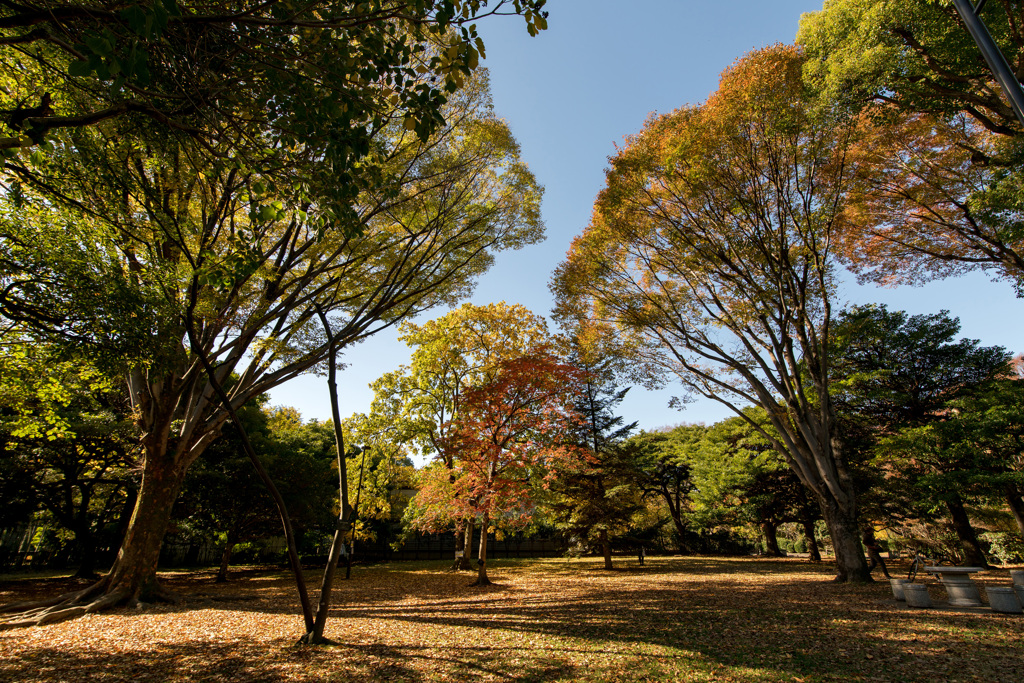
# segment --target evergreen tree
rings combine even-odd
[[[562,472],[552,486],[550,511],[557,526],[582,545],[598,544],[602,552],[605,569],[612,569],[611,544],[613,537],[628,530],[633,515],[643,509],[642,494],[636,482],[634,463],[635,448],[631,449],[623,442],[637,426],[636,422],[626,424],[623,417],[615,414],[615,410],[627,394],[628,388],[619,389],[614,382],[613,360],[606,358],[596,362],[588,362],[587,353],[577,348],[571,355],[574,362],[588,372],[583,393],[576,403],[576,411],[584,417],[574,435],[576,444],[589,452],[589,460],[580,464],[575,470]]]

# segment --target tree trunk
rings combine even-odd
[[[818,497],[822,515],[828,527],[835,555],[837,572],[836,581],[843,582],[872,582],[860,537],[855,510],[843,509],[832,496]]]
[[[676,530],[677,538],[677,548],[680,555],[686,555],[690,554],[685,542],[685,537],[686,527],[681,517],[681,512],[676,508],[670,508],[670,513]]]
[[[332,416],[339,481],[339,516],[327,563],[322,579],[318,603],[311,628],[307,623],[307,632],[300,641],[310,645],[319,644],[334,644],[323,636],[330,606],[330,596],[346,533],[352,530],[350,546],[354,544],[354,532],[351,528],[351,520],[353,512],[349,504],[348,493],[347,451],[345,444],[336,379],[337,369],[337,350],[332,338],[328,359],[329,370],[327,383],[332,410]],[[322,311],[317,310],[328,337],[332,336],[328,320]],[[353,549],[349,547],[349,561]],[[360,488],[362,481],[362,471],[360,477]],[[365,450],[363,464],[365,466]]]
[[[230,560],[234,545],[237,543],[236,539],[229,533],[227,537],[225,548],[223,552],[218,573],[214,582],[220,583],[228,581],[228,572]]]
[[[1020,491],[1015,487],[1008,484],[1005,488],[1005,497],[1022,537],[1024,537],[1024,500]]]
[[[778,544],[777,533],[777,525],[768,521],[762,521],[760,527],[765,539],[766,549],[766,555],[774,557],[781,557],[782,553]]]
[[[129,603],[168,597],[158,586],[156,574],[161,547],[173,506],[184,479],[185,468],[177,465],[167,451],[165,442],[162,452],[151,447],[147,449],[142,478],[136,503],[124,540],[111,570],[105,578],[104,592],[108,594],[126,592]]]
[[[482,517],[480,539],[477,564],[478,568],[477,580],[471,585],[476,586],[485,586],[491,584],[486,572],[487,543],[489,519],[489,514],[485,512]]]
[[[963,504],[962,500],[958,495],[954,495],[951,499],[947,500],[946,505],[951,517],[952,526],[962,546],[965,556],[966,565],[988,568],[988,564]]]
[[[472,538],[474,529],[474,525],[472,521],[467,521],[465,524],[456,528],[455,533],[456,546],[455,551],[455,557],[452,565],[450,571],[472,570],[471,558]]]
[[[806,516],[802,523],[809,555],[810,562],[821,562],[821,557],[819,548],[815,536],[815,525],[814,520]]]
[[[610,547],[610,542],[608,532],[605,528],[600,531],[600,544],[601,544],[604,561],[604,569],[609,570],[613,569]]]
[[[83,520],[76,525],[75,534],[75,542],[80,555],[80,564],[74,576],[75,578],[94,579],[96,578],[95,568],[96,564],[96,541],[88,522]]]

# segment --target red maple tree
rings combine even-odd
[[[490,584],[486,572],[487,532],[492,523],[499,522],[507,528],[524,525],[533,516],[535,487],[546,487],[555,473],[554,462],[560,462],[562,471],[587,459],[587,452],[573,443],[572,435],[581,418],[574,406],[574,400],[582,391],[585,372],[544,352],[504,361],[493,380],[466,393],[462,410],[450,426],[442,447],[456,462],[453,479],[426,476],[420,493],[427,504],[436,509],[446,509],[448,515],[473,516],[479,520],[481,532],[476,586]]]

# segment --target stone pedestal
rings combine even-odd
[[[1014,586],[1024,586],[1024,570],[1011,570],[1010,573],[1012,580]]]
[[[986,595],[989,601],[990,607],[993,611],[1004,613],[1016,613],[1018,614],[1023,612],[1020,602],[1012,587],[986,587]]]
[[[889,580],[894,597],[898,601],[905,601],[905,597],[903,587],[908,582],[904,579],[896,579],[894,578]]]
[[[932,607],[932,602],[925,584],[904,583],[902,587],[907,605],[911,607],[922,608],[928,608]]]
[[[951,576],[947,575],[942,577],[942,583],[946,590],[949,600],[950,606],[971,607],[982,606],[981,597],[977,586],[969,576]]]

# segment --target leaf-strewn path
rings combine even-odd
[[[212,584],[211,575],[165,575],[169,586],[187,595],[182,606],[155,606],[139,612],[120,610],[54,625],[0,633],[0,681],[163,683],[167,681],[565,681],[588,680],[781,681],[1024,681],[1024,618],[984,612],[910,611],[891,602],[888,584],[849,586],[829,583],[829,568],[796,560],[762,561],[750,558],[648,558],[645,568],[625,560],[614,573],[599,570],[600,560],[497,561],[490,576],[496,585],[484,589],[467,588],[471,576],[442,573],[442,563],[395,564],[356,571],[351,582],[338,581],[337,604],[325,634],[342,645],[318,649],[293,647],[303,630],[291,587],[284,575],[252,572],[225,586]],[[17,581],[0,585],[0,603],[54,590],[53,581]],[[1006,572],[988,572],[981,581],[1007,586]]]

